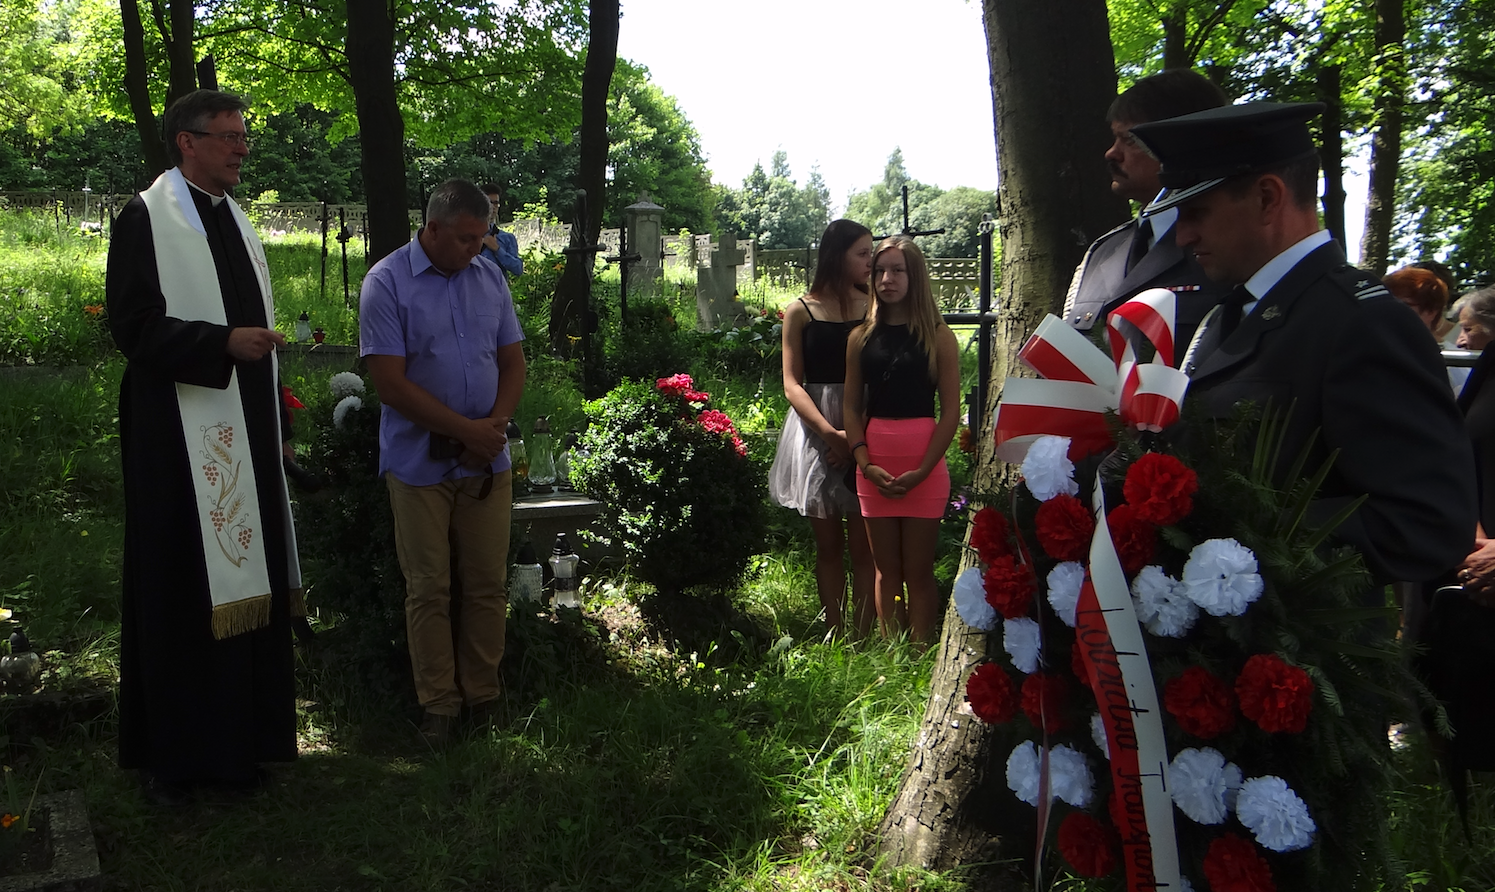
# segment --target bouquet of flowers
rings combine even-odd
[[[1102,417],[1109,445],[1097,471],[1075,474],[1099,441],[1093,432],[1074,438],[1039,434],[1023,438],[1022,483],[977,512],[970,542],[983,564],[964,573],[955,586],[956,605],[965,622],[1000,634],[1006,658],[980,665],[966,682],[972,713],[1010,735],[1006,779],[1014,797],[1036,807],[1041,837],[1055,814],[1057,850],[1074,874],[1099,878],[1123,869],[1128,888],[1200,888],[1228,892],[1355,887],[1357,877],[1392,872],[1379,796],[1389,783],[1385,730],[1398,691],[1415,688],[1391,635],[1394,611],[1366,598],[1371,584],[1358,553],[1328,543],[1328,534],[1354,506],[1321,529],[1309,530],[1302,519],[1328,468],[1293,468],[1285,491],[1272,486],[1277,424],[1248,408],[1235,422],[1218,428],[1185,418],[1166,438],[1124,422],[1125,410]]]

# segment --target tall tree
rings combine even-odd
[[[912,178],[907,171],[900,147],[895,147],[885,163],[883,179],[865,191],[852,193],[848,198],[846,216],[869,227],[878,235],[901,232],[903,228],[902,189],[906,186],[909,191],[910,224],[913,229],[931,229],[939,226],[914,225],[913,219],[927,213],[926,206],[942,195],[942,190],[935,186],[925,184]]]
[[[999,349],[992,380],[1002,382],[1015,352],[1045,313],[1059,309],[1070,277],[1089,242],[1129,214],[1124,202],[1111,193],[1103,154],[1111,138],[1103,117],[1117,87],[1104,0],[1054,0],[1040,5],[1018,0],[984,0],[983,13],[988,43],[1000,179],[1003,302],[998,326]],[[968,627],[955,615],[953,603],[946,616],[926,711],[911,761],[881,826],[882,849],[892,863],[947,869],[963,864],[998,861],[998,838],[1032,832],[1032,814],[1004,809],[1002,762],[989,729],[961,712],[964,679],[987,654],[987,636]],[[1001,471],[985,431],[979,439],[977,484],[991,486]]]
[[[1409,61],[1414,74],[1406,131],[1407,143],[1399,201],[1399,249],[1413,258],[1445,260],[1465,287],[1495,282],[1495,5],[1464,0],[1431,0],[1408,7],[1415,17],[1409,30]]]
[[[1376,0],[1375,123],[1372,137],[1369,173],[1370,178],[1360,264],[1377,275],[1385,274],[1388,262],[1402,140],[1402,115],[1407,87],[1407,69],[1404,51],[1405,29],[1405,0]]]
[[[153,67],[146,49],[145,34],[137,0],[119,0],[125,59],[124,83],[141,141],[142,152],[152,178],[168,164],[151,96],[150,82]],[[161,106],[163,111],[176,99],[198,88],[194,45],[196,14],[195,0],[150,0],[151,19],[155,27],[154,39],[161,49],[166,62],[166,90]]]
[[[394,21],[390,0],[345,0],[347,19],[346,49],[349,81],[354,91],[360,130],[363,175],[368,216],[368,262],[372,264],[409,241],[404,150],[404,120],[399,107],[395,86]]]
[[[586,220],[573,220],[571,246],[595,245],[600,236],[606,200],[605,188],[608,147],[608,96],[617,56],[620,15],[620,0],[589,0],[589,38],[582,80],[581,122],[579,139],[580,153],[577,186],[586,193]],[[568,254],[552,304],[549,328],[552,345],[557,351],[566,349],[573,334],[589,339],[588,297],[594,270],[594,254],[582,252]]]
[[[829,221],[829,194],[817,168],[813,168],[806,185],[802,187],[794,180],[786,152],[780,149],[772,155],[769,174],[759,162],[744,180],[741,190],[721,189],[717,212],[723,229],[735,232],[739,237],[755,239],[759,247],[768,249],[803,248],[820,236]]]

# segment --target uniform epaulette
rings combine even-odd
[[[1390,292],[1385,288],[1377,278],[1355,267],[1346,265],[1331,273],[1330,277],[1342,288],[1358,301],[1384,296],[1390,296]]]

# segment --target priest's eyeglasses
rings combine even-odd
[[[186,131],[192,134],[220,139],[231,148],[235,148],[242,144],[247,149],[252,148],[253,139],[245,135],[235,132],[222,132],[216,133],[200,131]]]

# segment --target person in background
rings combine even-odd
[[[959,350],[956,338],[937,310],[923,253],[909,236],[894,236],[882,241],[873,258],[871,304],[865,322],[849,338],[846,366],[845,427],[852,457],[858,462],[857,491],[871,541],[876,573],[876,606],[884,635],[907,628],[913,640],[925,646],[934,639],[939,616],[939,596],[934,575],[939,524],[950,498],[950,479],[944,456],[960,422]]]
[[[523,338],[505,277],[496,266],[476,259],[488,227],[489,205],[482,191],[468,181],[452,180],[438,186],[428,199],[427,222],[415,239],[377,262],[364,279],[360,308],[360,348],[381,403],[379,470],[389,488],[398,558],[406,583],[407,636],[418,699],[425,712],[420,733],[434,748],[447,744],[464,704],[476,723],[494,719],[502,691],[497,670],[504,652],[507,600],[505,587],[513,486],[505,430],[518,404],[526,378]],[[460,621],[454,621],[450,574],[454,557],[461,584]]]
[[[1174,232],[1175,210],[1148,217],[1137,216],[1103,235],[1089,247],[1074,275],[1065,300],[1062,318],[1079,331],[1090,331],[1098,324],[1103,331],[1108,313],[1146,289],[1162,287],[1176,292],[1175,362],[1180,362],[1201,319],[1229,290],[1209,280],[1191,253],[1177,245]],[[1142,208],[1162,189],[1158,176],[1159,162],[1132,137],[1133,126],[1229,104],[1224,92],[1204,76],[1188,69],[1170,69],[1140,80],[1116,98],[1106,114],[1114,139],[1104,156],[1112,177],[1111,190]]]
[[[523,261],[519,254],[517,239],[514,234],[498,227],[498,217],[502,202],[501,188],[497,184],[490,183],[483,186],[482,190],[486,195],[489,203],[488,230],[482,242],[481,256],[485,257],[499,266],[509,279],[522,275],[524,271]]]
[[[1447,287],[1438,276],[1428,270],[1406,267],[1388,274],[1383,279],[1383,284],[1393,297],[1413,310],[1436,339],[1436,330],[1447,307],[1448,297]]]
[[[842,219],[831,222],[820,239],[819,259],[810,292],[785,308],[782,332],[782,367],[784,391],[790,406],[769,476],[770,494],[777,503],[808,517],[815,539],[817,588],[828,626],[839,635],[845,628],[846,573],[842,552],[849,551],[851,563],[852,631],[858,639],[869,634],[874,613],[874,569],[871,549],[850,475],[854,465],[844,428],[843,385],[846,378],[847,338],[866,316],[873,247],[870,229],[856,222]]]
[[[294,532],[283,465],[287,427],[275,351],[286,339],[272,327],[275,319],[264,251],[250,223],[230,196],[250,148],[239,96],[199,89],[174,101],[164,118],[168,155],[174,166],[125,206],[114,224],[107,262],[106,294],[112,337],[128,361],[120,387],[119,418],[125,501],[119,704],[119,763],[140,771],[145,796],[156,805],[186,805],[201,788],[251,789],[266,780],[259,763],[293,761],[297,755],[291,616],[305,615]]]

